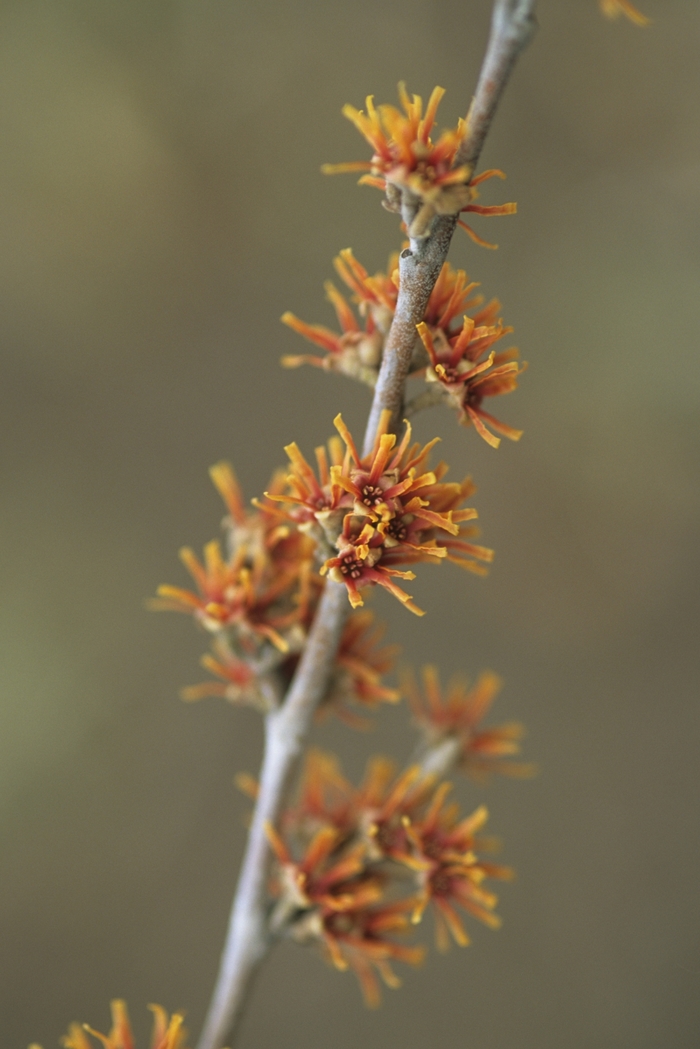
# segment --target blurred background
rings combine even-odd
[[[2,464],[0,787],[0,1009],[3,1047],[55,1046],[72,1018],[106,1030],[110,997],[127,997],[141,1045],[147,1044],[147,1001],[184,1009],[196,1035],[216,972],[249,803],[232,785],[236,771],[256,772],[262,744],[258,719],[214,700],[186,707],[177,689],[203,679],[197,661],[207,642],[188,618],[146,613],[143,600],[162,582],[186,584],[176,551],[216,536],[223,510],[206,468],[223,457],[233,460],[248,496],[261,492],[291,439],[308,452],[328,436],[337,410],[359,430],[369,407],[367,391],[312,369],[284,373],[277,359],[306,347],[278,318],[288,308],[310,322],[332,323],[321,289],[338,249],[349,246],[373,273],[401,241],[396,219],[352,176],[322,177],[320,163],[364,158],[368,149],[340,112],[343,102],[395,101],[398,79],[426,98],[436,82],[447,88],[439,122],[451,126],[468,107],[486,37],[490,7],[486,1],[235,0],[4,0],[0,6],[0,453]],[[380,594],[374,605],[416,663],[436,661],[444,673],[495,668],[507,681],[491,720],[527,722],[526,756],[542,769],[536,781],[457,786],[465,809],[484,801],[519,880],[502,888],[498,934],[471,922],[472,947],[430,957],[375,1014],[364,1009],[353,976],[335,973],[308,949],[277,949],[254,990],[238,1047],[266,1046],[527,1049],[689,1049],[698,1045],[700,970],[698,863],[698,693],[700,206],[700,8],[695,0],[637,0],[655,22],[646,30],[603,20],[594,0],[541,0],[539,34],[516,70],[481,161],[509,175],[484,187],[483,203],[518,200],[518,217],[474,221],[479,233],[501,246],[489,253],[457,234],[450,259],[500,299],[530,370],[495,414],[526,431],[522,442],[493,450],[437,409],[417,418],[418,437],[440,434],[455,477],[473,471],[484,539],[498,554],[489,579],[426,565],[411,590],[428,614],[420,621]],[[316,733],[317,744],[337,749],[352,776],[376,750],[406,759],[414,743],[405,708],[386,711],[369,737],[330,724]]]

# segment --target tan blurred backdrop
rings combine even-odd
[[[55,1045],[72,1018],[106,1028],[110,997],[126,996],[143,1039],[149,1000],[187,1009],[190,1028],[199,1028],[217,965],[248,805],[232,785],[236,771],[257,769],[262,737],[256,717],[215,702],[185,707],[177,690],[202,678],[197,662],[205,640],[184,617],[147,614],[142,603],[160,582],[185,583],[175,552],[215,536],[223,510],[205,472],[222,456],[233,460],[249,496],[261,491],[292,438],[308,451],[329,434],[337,410],[359,427],[367,409],[366,391],[316,371],[283,372],[277,358],[303,346],[277,319],[286,308],[311,321],[332,321],[321,291],[336,250],[349,245],[373,272],[400,241],[396,221],[352,176],[323,178],[320,163],[364,157],[367,149],[339,111],[345,101],[394,100],[399,78],[426,97],[436,82],[447,88],[441,120],[452,125],[469,104],[491,8],[485,0],[239,2],[219,0],[5,0],[0,6],[0,421],[2,468],[2,705],[0,709],[0,1042],[9,1049]],[[527,756],[542,766],[537,781],[457,788],[465,807],[485,801],[519,880],[501,890],[502,931],[472,927],[473,946],[429,959],[375,1014],[363,1009],[356,984],[299,947],[277,950],[255,989],[239,1047],[507,1049],[690,1049],[700,1042],[698,855],[698,654],[700,315],[700,6],[696,0],[637,0],[655,20],[648,30],[603,21],[593,0],[541,0],[539,35],[515,74],[482,161],[508,171],[508,183],[488,184],[483,201],[518,200],[518,217],[476,221],[501,250],[489,253],[457,235],[451,258],[501,302],[531,369],[498,414],[527,435],[495,452],[436,410],[417,420],[422,439],[440,431],[455,474],[474,471],[485,541],[498,550],[489,580],[426,566],[412,590],[429,613],[421,622],[385,600],[376,603],[416,662],[437,661],[445,673],[494,667],[507,681],[494,718],[528,723]],[[376,749],[406,758],[413,744],[404,709],[382,715],[372,737],[324,727],[317,742],[339,750],[353,775]]]

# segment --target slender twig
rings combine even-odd
[[[282,706],[267,716],[264,754],[259,791],[234,900],[217,983],[197,1049],[220,1049],[237,1028],[252,981],[271,943],[266,889],[271,854],[264,827],[277,822],[294,772],[305,745],[314,712],[326,693],[349,606],[344,585],[327,582],[295,676]],[[399,263],[400,281],[396,310],[386,342],[364,440],[364,454],[371,450],[382,410],[391,410],[391,430],[396,433],[400,424],[405,385],[416,338],[416,325],[422,320],[431,293],[447,254],[456,223],[456,216],[438,216],[428,237],[411,241],[410,247],[402,252]],[[456,163],[475,165],[499,98],[518,55],[532,33],[534,0],[496,0],[486,55],[470,112],[467,133]]]
[[[496,0],[492,16],[490,39],[481,69],[476,91],[467,116],[465,137],[455,158],[455,166],[466,165],[474,172],[501,95],[519,55],[529,42],[536,28],[534,13],[536,0]]]

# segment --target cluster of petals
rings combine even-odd
[[[111,1004],[112,1026],[109,1034],[105,1035],[86,1025],[71,1024],[68,1033],[62,1040],[63,1049],[95,1049],[95,1038],[104,1049],[135,1049],[135,1042],[125,1002],[121,1000],[113,1000]],[[168,1018],[167,1012],[157,1004],[149,1006],[154,1015],[154,1021],[150,1049],[184,1049],[186,1034],[183,1028],[183,1016],[177,1013]],[[40,1049],[40,1046],[33,1045],[28,1049]]]
[[[484,781],[493,773],[514,777],[527,777],[533,773],[534,767],[530,764],[509,760],[520,753],[520,741],[525,732],[521,723],[508,723],[493,727],[481,728],[481,724],[502,686],[502,680],[491,671],[484,671],[471,687],[465,678],[455,675],[443,692],[436,666],[428,665],[422,668],[422,689],[418,684],[413,673],[406,671],[402,676],[401,691],[407,698],[412,710],[415,722],[422,732],[426,752],[439,747],[447,740],[455,740],[458,745],[458,761],[462,770],[477,780]]]
[[[459,163],[458,153],[466,132],[466,123],[461,118],[455,128],[444,130],[434,143],[431,137],[439,104],[444,94],[444,88],[434,87],[424,113],[421,96],[409,97],[404,84],[400,83],[398,89],[402,110],[388,104],[375,107],[372,95],[366,98],[366,114],[350,105],[343,106],[343,113],[356,127],[374,150],[370,160],[323,166],[324,173],[365,172],[359,182],[374,186],[385,192],[387,207],[399,211],[405,194],[420,204],[408,230],[410,237],[424,237],[428,235],[433,218],[437,215],[456,215],[462,212],[474,212],[484,215],[512,214],[516,208],[512,203],[491,207],[483,207],[472,203],[477,195],[475,186],[494,175],[504,177],[501,172],[490,170],[472,179],[472,171],[468,165]],[[485,243],[468,227],[460,222],[479,243]]]
[[[422,948],[395,942],[394,936],[418,923],[429,904],[435,908],[438,947],[445,948],[447,930],[463,946],[469,942],[456,906],[494,928],[500,923],[494,913],[496,898],[483,884],[486,878],[510,878],[510,869],[481,860],[476,854],[477,834],[488,816],[483,806],[466,819],[459,819],[457,805],[445,805],[449,784],[439,786],[416,765],[397,775],[394,763],[383,757],[374,758],[357,789],[346,780],[335,757],[314,750],[308,756],[296,804],[283,816],[281,833],[267,829],[280,868],[273,887],[278,921],[282,915],[288,932],[296,940],[321,942],[329,958],[339,968],[353,968],[359,978],[368,1004],[378,1003],[377,972],[390,987],[399,983],[389,965],[391,959],[416,963],[422,956]],[[296,860],[290,841],[296,842],[302,857]]]
[[[187,546],[180,551],[180,558],[194,579],[196,591],[164,584],[157,589],[158,598],[150,603],[152,608],[190,613],[208,630],[217,634],[225,630],[237,647],[247,654],[256,653],[262,644],[269,643],[281,654],[300,644],[300,623],[304,618],[311,588],[313,545],[308,538],[281,519],[271,504],[252,512],[245,509],[234,473],[228,464],[220,463],[211,469],[212,478],[229,508],[229,516],[224,523],[227,529],[229,553],[225,554],[218,539],[205,545],[203,562]],[[273,493],[284,482],[276,475],[270,488]],[[232,683],[237,686],[236,671],[232,667]]]
[[[650,19],[644,15],[628,0],[599,0],[601,10],[608,18],[613,19],[623,15],[638,26],[645,26],[650,23]]]
[[[499,352],[492,349],[493,345],[513,329],[503,326],[502,322],[477,324],[475,318],[464,315],[461,332],[447,336],[441,329],[433,333],[423,321],[416,327],[431,363],[425,373],[426,381],[438,384],[445,402],[458,409],[460,422],[464,425],[473,425],[481,437],[495,449],[500,445],[500,438],[494,435],[488,427],[516,442],[523,433],[503,423],[482,408],[483,399],[512,392],[517,388],[517,381],[527,365],[518,365],[518,350],[514,348]]]
[[[462,525],[478,516],[473,508],[461,508],[464,501],[475,489],[468,478],[460,484],[441,481],[448,467],[442,462],[433,470],[427,469],[428,456],[437,439],[423,446],[411,443],[411,427],[408,423],[401,441],[388,432],[390,412],[383,412],[371,452],[362,457],[340,415],[334,421],[346,449],[343,455],[337,441],[329,443],[331,464],[324,448],[317,449],[318,478],[295,444],[286,448],[291,464],[287,494],[267,493],[271,499],[287,504],[289,516],[318,540],[320,549],[332,543],[338,554],[326,557],[319,571],[346,586],[352,607],[363,605],[362,589],[378,584],[398,598],[409,610],[422,614],[395,579],[414,579],[414,572],[395,567],[425,561],[437,564],[444,557],[479,575],[485,571],[483,563],[492,561],[493,552],[470,541],[474,531]]]

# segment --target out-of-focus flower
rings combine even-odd
[[[135,1049],[135,1043],[125,1002],[121,1000],[115,1000],[111,1002],[112,1026],[108,1035],[102,1034],[86,1025],[71,1024],[68,1033],[62,1040],[62,1045],[67,1049],[96,1049],[92,1038],[97,1039],[104,1049]],[[167,1012],[157,1004],[149,1006],[154,1015],[154,1023],[150,1046],[154,1049],[184,1049],[186,1033],[183,1027],[183,1016],[177,1013],[168,1018]],[[28,1049],[41,1049],[37,1045]]]
[[[382,999],[377,974],[381,977],[386,986],[396,990],[402,983],[391,967],[391,961],[399,961],[413,965],[421,964],[425,954],[424,947],[398,943],[390,937],[411,931],[410,914],[415,904],[410,898],[371,907],[352,907],[342,911],[330,911],[318,917],[320,935],[332,964],[341,971],[352,969],[358,978],[366,1004],[371,1008],[376,1008]]]
[[[424,747],[428,751],[439,746],[446,740],[455,739],[459,746],[459,764],[463,771],[482,782],[495,773],[513,777],[527,777],[534,773],[534,765],[509,760],[512,756],[520,753],[520,741],[525,731],[520,723],[509,723],[489,728],[480,727],[502,685],[501,679],[494,673],[487,671],[482,673],[472,686],[462,676],[454,676],[445,690],[441,688],[437,667],[429,665],[422,669],[422,690],[411,672],[405,672],[402,676],[401,686],[424,738]]]
[[[334,911],[375,903],[382,895],[381,882],[377,877],[367,873],[364,859],[366,851],[365,843],[357,842],[343,851],[343,838],[334,826],[324,826],[316,832],[309,843],[301,860],[295,861],[285,841],[269,824],[266,829],[270,843],[280,866],[280,877],[274,891],[281,900],[286,912],[302,911],[319,906]]]
[[[370,855],[377,860],[388,858],[412,867],[416,865],[413,846],[408,834],[408,829],[412,820],[416,819],[434,790],[435,776],[425,776],[418,765],[411,765],[392,781],[394,770],[393,764],[380,757],[370,761],[364,781],[358,789],[356,805],[361,814],[360,825],[369,842]]]
[[[184,688],[181,692],[182,698],[189,702],[209,697],[221,697],[236,705],[249,705],[263,712],[269,711],[269,702],[260,687],[258,675],[250,663],[237,657],[231,650],[227,642],[218,636],[213,643],[214,654],[205,654],[201,659],[201,665],[221,680],[205,682]]]
[[[459,149],[465,134],[466,124],[461,118],[455,128],[444,130],[435,143],[430,136],[444,88],[437,87],[432,91],[424,116],[422,99],[416,95],[410,98],[404,84],[399,83],[399,96],[403,112],[392,105],[374,106],[372,95],[366,98],[367,114],[349,105],[343,106],[343,114],[352,122],[374,150],[372,160],[322,166],[324,173],[363,171],[360,183],[374,186],[384,191],[388,208],[397,212],[406,198],[418,204],[417,212],[412,219],[408,232],[411,238],[427,237],[435,215],[457,215],[461,212],[475,212],[482,215],[513,214],[517,207],[512,203],[490,207],[483,207],[472,203],[477,196],[476,185],[495,175],[504,177],[501,171],[489,170],[474,178],[468,165],[455,165]],[[484,243],[468,226],[460,223],[479,243]]]
[[[637,10],[629,0],[599,0],[601,10],[608,18],[613,19],[623,15],[638,26],[645,26],[650,24],[650,19]]]
[[[202,564],[190,548],[181,548],[180,557],[195,581],[199,593],[163,584],[157,590],[158,598],[150,603],[153,609],[192,613],[209,631],[216,632],[225,627],[233,627],[248,639],[260,638],[268,640],[281,652],[288,652],[289,644],[282,633],[299,619],[296,611],[280,610],[280,605],[299,579],[299,568],[277,573],[277,579],[266,580],[264,576],[247,565],[245,550],[240,550],[230,562],[223,558],[219,542],[215,540],[205,545]]]
[[[301,943],[316,942],[322,945],[329,960],[339,970],[352,969],[358,976],[367,1005],[379,1005],[380,995],[376,972],[390,988],[400,986],[390,964],[391,959],[416,964],[423,958],[423,948],[396,943],[391,936],[411,929],[409,916],[420,902],[417,897],[387,902],[382,899],[387,875],[367,865],[367,847],[364,841],[350,837],[335,826],[325,824],[314,833],[300,861],[295,861],[284,839],[269,826],[267,832],[279,866],[279,874],[272,888],[278,902],[271,918],[272,928],[285,928],[290,936]]]
[[[384,626],[375,624],[373,613],[366,611],[355,611],[348,619],[344,628],[336,660],[336,667],[327,696],[318,709],[318,716],[322,718],[332,712],[351,727],[365,728],[369,723],[355,712],[354,706],[370,711],[375,709],[382,703],[397,703],[400,698],[400,691],[382,684],[382,677],[393,670],[399,646],[393,645],[379,645],[385,630]]]
[[[465,315],[461,333],[447,337],[440,329],[432,334],[426,323],[419,323],[417,329],[430,360],[430,365],[426,370],[426,381],[439,384],[445,403],[457,408],[462,425],[473,424],[480,436],[495,449],[500,445],[500,439],[492,434],[485,424],[512,440],[519,440],[523,433],[499,421],[483,409],[482,403],[485,398],[512,392],[517,388],[517,380],[527,366],[517,364],[518,350],[513,348],[497,353],[490,348],[513,328],[503,327],[500,318],[497,324],[476,326],[474,318]]]
[[[455,905],[460,907],[492,928],[500,927],[500,920],[494,912],[498,897],[482,885],[487,877],[506,879],[513,878],[512,869],[481,860],[474,851],[476,834],[489,817],[483,805],[465,819],[459,820],[457,805],[444,805],[451,784],[444,783],[437,789],[425,815],[408,826],[407,832],[415,849],[417,860],[424,861],[418,873],[421,884],[420,900],[413,915],[413,922],[419,922],[428,903],[434,904],[436,920],[436,944],[440,950],[448,949],[450,932],[458,945],[465,946],[470,942]]]

